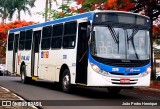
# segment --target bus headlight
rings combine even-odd
[[[145,76],[149,74],[151,71],[151,67],[148,67],[146,71],[146,72],[141,73],[141,76]]]
[[[96,65],[92,63],[91,62],[91,66],[94,71],[98,73],[101,72],[101,69]]]
[[[105,76],[109,74],[109,72],[106,72],[102,70],[96,65],[92,63],[90,63],[91,66],[94,71],[100,74]]]
[[[147,70],[147,72],[151,72],[151,67],[148,67]]]

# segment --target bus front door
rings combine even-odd
[[[88,66],[87,54],[88,50],[87,52],[88,45],[87,36],[87,22],[81,22],[80,24],[79,22],[78,33],[78,42],[77,51],[77,55],[76,70],[76,83],[88,84],[87,83],[87,64]]]
[[[31,60],[31,76],[38,76],[38,70],[39,56],[39,47],[41,35],[41,30],[37,31],[34,31],[33,34],[33,41],[32,45]]]
[[[17,73],[17,69],[18,61],[17,63],[18,57],[18,46],[19,34],[15,34],[14,42],[13,53],[13,73]]]

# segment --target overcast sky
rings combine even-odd
[[[26,11],[26,15],[22,10],[21,15],[21,20],[29,21],[40,22],[44,22],[44,17],[43,19],[42,15],[39,15],[35,13],[44,11],[45,7],[45,0],[36,0],[35,5],[36,6],[30,9],[32,14],[32,16],[29,16],[27,12]],[[13,19],[10,21],[12,21],[16,20],[17,14],[18,13],[15,13]],[[52,8],[55,9],[56,9],[56,6],[54,2],[52,4]],[[61,0],[58,0],[59,5],[61,2]],[[10,22],[9,20],[8,22]]]
[[[21,13],[21,20],[30,21],[39,22],[40,23],[45,21],[42,15],[35,14],[38,12],[42,12],[43,11],[44,13],[45,5],[45,1],[47,0],[36,0],[35,5],[36,6],[30,9],[32,14],[32,16],[28,15],[27,11],[25,14],[22,10]],[[52,9],[57,9],[57,6],[55,2],[52,2]],[[11,21],[15,21],[17,18],[17,11],[14,15],[13,19]],[[70,6],[72,7],[73,5],[73,8],[76,4],[76,2],[72,2]],[[57,0],[59,6],[60,5],[62,4],[62,0]],[[10,21],[6,21],[9,22],[10,22]]]

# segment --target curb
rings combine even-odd
[[[137,87],[138,89],[143,90],[150,90],[151,91],[160,92],[160,89],[158,89],[147,87]]]
[[[150,84],[156,85],[160,86],[160,81],[156,80],[153,80],[153,82],[152,80]]]

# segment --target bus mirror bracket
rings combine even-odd
[[[92,33],[93,32],[89,30],[91,30],[89,25],[87,28],[87,39],[91,38],[90,37],[91,32]]]

